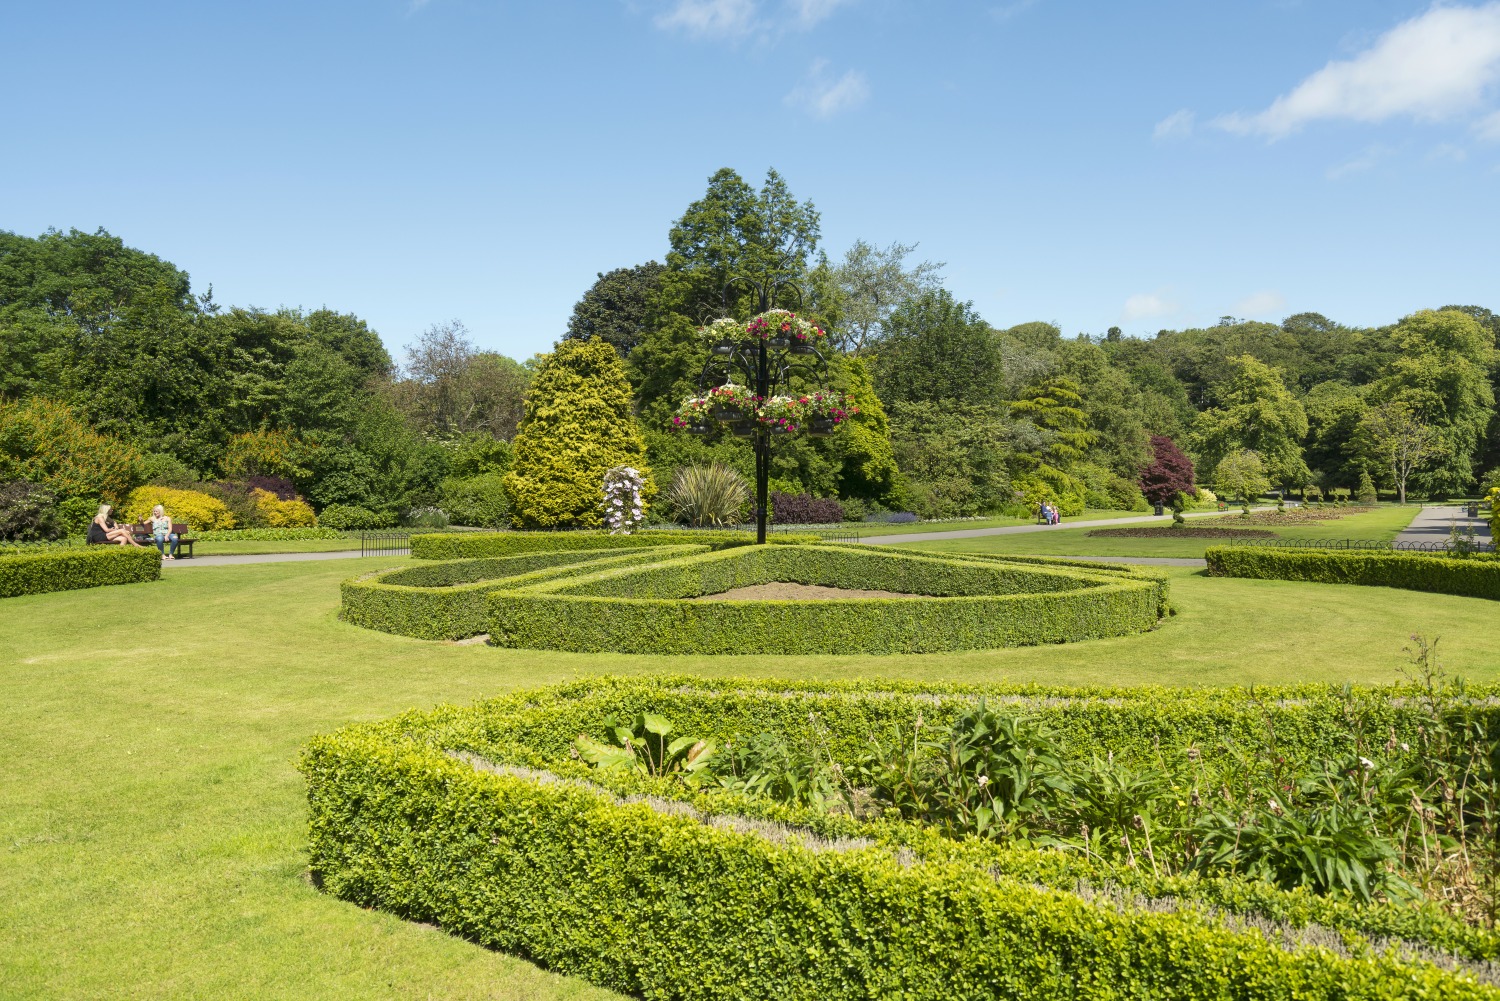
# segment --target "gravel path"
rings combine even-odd
[[[873,536],[861,539],[863,545],[897,544],[938,539],[956,539],[1055,531],[1063,529],[1111,527],[1146,523],[1169,524],[1172,516],[1143,515],[1122,518],[1079,521],[1065,521],[1059,525],[1027,525],[935,532],[919,532],[895,535]],[[1184,514],[1187,519],[1222,516],[1224,512],[1213,511]],[[1271,510],[1264,507],[1255,510]]]

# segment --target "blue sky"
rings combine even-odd
[[[481,345],[521,357],[549,348],[596,272],[664,256],[668,226],[723,165],[757,182],[772,165],[822,211],[825,248],[836,258],[854,240],[920,242],[919,256],[946,261],[946,285],[995,325],[1054,319],[1068,334],[1119,325],[1132,334],[1213,321],[1223,313],[1271,320],[1309,309],[1355,325],[1387,322],[1415,309],[1455,302],[1500,306],[1500,4],[1354,0],[904,2],[900,0],[361,0],[215,4],[59,2],[0,5],[5,123],[0,132],[0,228],[33,235],[51,227],[104,228],[181,266],[225,304],[338,308],[365,316],[395,352],[430,323],[460,318]]]

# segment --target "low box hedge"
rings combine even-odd
[[[1285,549],[1269,547],[1209,547],[1205,553],[1209,574],[1216,576],[1301,581],[1387,587],[1500,600],[1500,562],[1491,554],[1479,554],[1463,557],[1380,551]]]
[[[993,648],[1116,636],[1150,630],[1163,613],[1167,584],[1163,576],[997,561],[976,561],[930,553],[919,556],[872,547],[816,546],[738,548],[490,593],[490,642],[503,646],[576,651],[669,654],[731,654],[908,653]],[[684,601],[738,587],[779,581],[910,594],[914,597],[787,601]]]
[[[535,553],[513,556],[437,562],[377,571],[342,582],[340,618],[358,626],[426,640],[458,640],[487,632],[489,613],[485,597],[492,591],[522,587],[561,577],[707,551],[703,545]]]
[[[410,714],[316,738],[301,759],[309,784],[311,869],[323,889],[361,905],[379,907],[632,995],[656,998],[906,998],[1455,999],[1500,997],[1462,966],[1377,937],[1403,933],[1423,945],[1487,957],[1494,953],[1494,933],[1465,928],[1429,908],[1353,904],[1224,879],[1152,882],[1079,888],[1081,876],[1110,877],[1076,859],[1055,866],[1059,853],[943,839],[905,823],[827,817],[822,829],[774,803],[755,813],[745,796],[667,791],[664,782],[625,774],[611,780],[566,756],[576,733],[598,730],[606,713],[660,712],[689,734],[721,738],[760,725],[783,725],[788,735],[818,725],[837,742],[854,744],[882,720],[940,719],[969,707],[978,695],[1019,700],[1065,725],[1107,707],[1138,720],[1158,710],[1157,730],[1186,722],[1200,728],[1282,712],[1289,718],[1350,709],[1346,693],[1310,687],[1249,694],[1136,691],[858,684],[815,686],[773,682],[651,678],[604,680],[526,692],[470,708]],[[1405,713],[1400,700],[1356,691],[1357,708]]]
[[[414,535],[411,540],[412,557],[419,559],[444,560],[509,556],[537,552],[628,548],[641,546],[702,545],[715,549],[754,544],[754,534],[745,532],[708,530],[647,530],[628,535],[613,535],[600,531],[441,533]],[[780,545],[812,544],[820,541],[817,535],[780,533],[768,538],[769,543]]]
[[[94,546],[86,548],[15,554],[0,557],[0,598],[56,591],[145,582],[159,579],[161,571],[161,554],[153,548],[115,547]]]

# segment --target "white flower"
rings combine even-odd
[[[1361,756],[1359,760],[1363,768],[1367,771],[1372,771],[1375,767],[1375,763],[1369,759]]]
[[[988,777],[984,775],[980,775],[977,780],[977,783],[980,788],[986,787],[989,783]]]

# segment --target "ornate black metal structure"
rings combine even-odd
[[[698,381],[700,391],[738,380],[764,402],[788,387],[793,366],[810,365],[827,374],[827,362],[813,343],[801,343],[788,336],[753,337],[743,336],[737,340],[727,340],[711,345],[709,358]],[[782,433],[757,421],[745,419],[741,412],[727,412],[714,415],[727,424],[733,435],[751,438],[756,459],[756,520],[758,545],[766,542],[769,509],[768,486],[772,442]],[[726,314],[731,289],[740,285],[756,299],[758,315],[779,306],[785,292],[795,296],[797,310],[801,308],[803,297],[800,286],[785,276],[768,273],[756,278],[741,274],[730,277],[723,290]],[[815,420],[809,423],[808,433],[818,437],[833,433],[833,424]],[[688,428],[695,433],[712,433],[712,426],[700,425]]]

